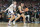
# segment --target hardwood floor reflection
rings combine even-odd
[[[8,23],[6,22],[0,22],[0,27],[40,27],[40,24],[34,23],[26,23],[25,25],[22,23],[17,23],[14,25],[8,26]]]

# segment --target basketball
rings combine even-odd
[[[28,11],[30,9],[26,8],[25,7],[25,11]]]

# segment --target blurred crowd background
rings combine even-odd
[[[24,2],[25,6],[27,6],[29,10],[27,13],[27,15],[30,15],[28,23],[29,22],[36,22],[34,21],[40,22],[40,0],[16,0],[17,2],[17,6],[20,5],[21,2]],[[5,12],[5,13],[1,11],[4,10],[9,6],[11,5],[9,4],[11,4],[13,0],[0,0],[0,22],[5,21],[3,22],[8,22],[9,18],[8,20],[8,11]],[[28,17],[25,19],[28,20]],[[9,14],[9,16],[10,16],[10,15]],[[22,19],[21,18],[21,20],[22,20]]]

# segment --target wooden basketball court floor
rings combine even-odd
[[[0,27],[40,27],[40,24],[38,23],[26,23],[25,25],[22,23],[17,23],[14,25],[8,26],[8,22],[0,22]]]

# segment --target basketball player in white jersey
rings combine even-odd
[[[10,20],[9,21],[8,25],[11,25],[11,21],[16,18],[15,17],[13,10],[14,11],[16,11],[16,1],[14,1],[4,12],[8,10],[8,12],[11,16]],[[15,24],[15,21],[13,21],[13,24]]]

